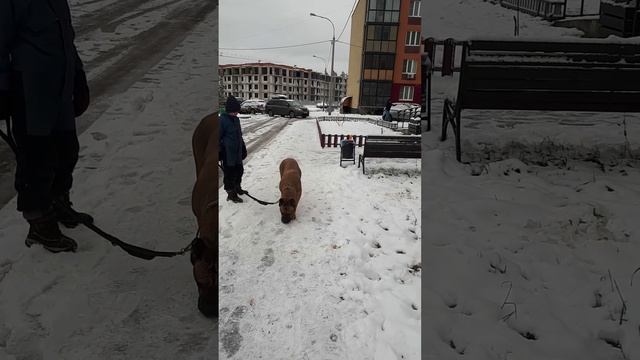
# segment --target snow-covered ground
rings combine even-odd
[[[149,261],[133,258],[86,229],[63,230],[79,242],[78,253],[52,254],[36,246],[29,249],[24,246],[27,226],[16,211],[15,199],[0,209],[0,359],[215,359],[217,355],[217,324],[202,317],[196,309],[197,292],[188,256]],[[108,99],[109,106],[90,128],[80,136],[81,156],[75,175],[75,184],[72,196],[76,207],[94,215],[99,226],[131,243],[158,250],[178,250],[190,242],[194,235],[196,227],[190,204],[195,172],[191,148],[191,135],[199,120],[216,109],[217,72],[214,71],[218,56],[216,46],[218,13],[214,11],[188,35],[187,39],[129,89]]]
[[[640,265],[640,228],[635,211],[640,204],[640,118],[635,114],[499,111],[462,111],[462,148],[464,165],[456,162],[452,132],[446,142],[439,141],[443,97],[456,93],[457,77],[442,78],[436,74],[434,78],[433,132],[423,134],[422,208],[424,232],[424,295],[423,357],[429,359],[640,359],[640,289],[638,273],[632,287],[632,274]],[[437,16],[425,18],[426,26],[440,38],[453,36],[492,35],[509,31],[510,19],[503,8],[474,0],[459,1],[431,0],[428,7],[440,9]],[[543,22],[523,15],[528,30],[520,35],[550,38],[573,34],[564,30],[545,26]]]
[[[514,36],[514,25],[513,18],[515,14],[514,10],[507,9],[487,1],[477,0],[430,0],[423,3],[423,37],[434,37],[439,40],[451,37],[457,40],[465,40],[470,38],[489,37],[495,37],[506,38]],[[580,36],[582,32],[575,29],[552,27],[549,22],[526,14],[520,14],[520,38],[541,38],[563,36]]]
[[[287,157],[295,157],[301,169],[303,194],[297,211],[297,219],[289,224],[281,223],[278,205],[262,206],[245,196],[245,203],[237,204],[223,201],[220,205],[220,357],[226,359],[420,359],[420,281],[421,277],[420,160],[374,159],[367,163],[367,176],[353,164],[338,166],[339,149],[321,149],[315,119],[296,119],[277,137],[263,149],[251,155],[246,167],[242,186],[261,200],[274,201],[279,198],[279,163]],[[226,194],[221,189],[220,198],[225,200]]]

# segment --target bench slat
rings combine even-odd
[[[611,112],[640,112],[640,93],[625,93],[617,92],[613,93],[599,92],[559,92],[551,94],[548,92],[544,93],[530,90],[509,91],[485,90],[466,90],[461,93],[463,108],[470,109],[520,110],[578,111]]]
[[[419,151],[417,152],[376,152],[364,154],[365,158],[421,158],[421,152]]]
[[[616,44],[600,42],[558,42],[514,41],[473,40],[469,42],[468,48],[470,55],[475,51],[518,51],[527,52],[556,53],[568,54],[575,53],[617,54],[634,55],[640,54],[640,45],[636,44]]]
[[[532,66],[506,66],[502,65],[486,66],[473,65],[463,69],[465,75],[462,80],[462,87],[500,88],[509,82],[528,82],[533,86],[546,85],[548,89],[573,89],[577,90],[588,89],[617,90],[640,90],[640,66],[633,70],[629,69],[595,69],[566,67],[562,68],[544,68]],[[522,84],[525,89],[527,84]],[[545,87],[533,87],[542,89]]]

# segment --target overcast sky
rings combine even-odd
[[[332,30],[331,24],[326,20],[308,15],[312,12],[331,19],[335,25],[337,39],[341,32],[348,18],[349,21],[346,28],[339,40],[348,43],[350,39],[350,20],[349,15],[354,4],[353,0],[220,0],[219,24],[220,64],[251,62],[273,62],[308,68],[322,72],[325,67],[325,61],[312,56],[316,55],[325,59],[328,72],[331,66],[330,57]],[[348,70],[349,45],[336,43],[336,49],[334,70],[339,74]],[[277,47],[315,42],[328,41],[325,43],[285,49],[243,51],[226,49]]]

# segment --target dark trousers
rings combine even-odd
[[[224,177],[223,176],[224,189],[227,191],[235,191],[241,187],[242,178],[244,171],[243,164],[232,166],[230,166],[223,163],[223,167]]]
[[[53,199],[66,194],[70,191],[73,181],[73,171],[78,161],[79,145],[76,131],[57,131],[48,136],[35,136],[27,134],[24,122],[13,121],[13,133],[18,149],[15,183],[15,187],[18,194],[17,209],[22,212],[43,212],[49,209]]]
[[[49,210],[52,204],[52,200],[60,196],[67,195],[72,186],[73,180],[72,174],[78,160],[79,144],[73,119],[63,122],[58,117],[62,114],[51,114],[51,121],[54,125],[52,131],[47,135],[33,135],[33,132],[28,131],[27,116],[27,109],[21,73],[13,72],[11,80],[12,133],[17,146],[15,188],[18,194],[17,205],[18,210],[30,216]]]

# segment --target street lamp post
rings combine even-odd
[[[332,44],[331,59],[330,87],[329,92],[330,100],[329,98],[328,112],[330,116],[333,109],[333,103],[335,95],[334,94],[335,87],[334,80],[334,66],[335,44],[335,27],[333,22],[329,18],[315,14],[316,13],[310,13],[310,16],[314,17],[318,17],[326,20],[330,22],[332,26],[333,30]]]
[[[314,58],[318,58],[324,61],[325,67],[324,72],[326,76],[327,68],[327,61],[325,58],[317,56],[318,55],[313,55]],[[323,89],[322,93],[323,109],[325,105],[325,101],[326,99],[328,103],[328,101],[327,96],[328,98],[327,92],[323,91],[325,90]]]

